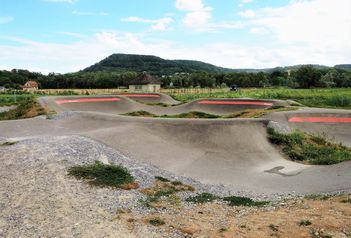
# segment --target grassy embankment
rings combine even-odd
[[[293,161],[298,161],[309,164],[320,165],[329,165],[339,163],[344,161],[351,160],[351,149],[345,146],[327,141],[327,139],[321,136],[317,135],[312,135],[299,131],[295,131],[290,134],[283,134],[276,132],[273,128],[268,128],[268,137],[271,142],[279,146],[282,151]]]
[[[178,100],[183,102],[187,102],[192,101],[197,99],[208,98],[246,98],[268,99],[272,99],[293,100],[306,106],[315,107],[340,108],[351,109],[351,89],[347,88],[339,89],[296,89],[274,88],[269,89],[241,89],[237,92],[228,92],[214,90],[212,91],[208,90],[207,92],[203,90],[198,92],[199,93],[185,90],[176,90],[168,91],[169,95]]]
[[[16,108],[10,110],[5,112],[0,113],[0,120],[11,120],[29,118],[41,115],[46,115],[47,113],[45,109],[39,105],[34,98],[35,97],[23,97],[23,99],[15,104]]]

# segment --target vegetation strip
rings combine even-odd
[[[120,96],[133,97],[149,97],[160,98],[160,95],[154,94],[120,94]]]
[[[210,114],[202,112],[196,111],[192,111],[190,112],[173,115],[158,115],[145,111],[142,110],[123,114],[121,115],[130,116],[144,117],[165,118],[191,118],[214,119],[220,119],[243,118],[258,118],[263,116],[269,113],[275,112],[288,111],[296,110],[299,108],[295,107],[283,107],[277,106],[272,108],[264,109],[258,109],[246,110],[239,112],[221,116],[221,115]]]
[[[269,139],[273,143],[279,146],[282,150],[291,160],[296,161],[304,162],[308,164],[323,165],[327,165],[339,163],[345,161],[351,160],[351,149],[344,146],[340,144],[335,144],[328,141],[324,137],[316,135],[311,135],[297,130],[289,134],[283,134],[276,131],[272,128],[267,129]]]
[[[250,198],[246,197],[234,196],[221,197],[208,193],[201,193],[194,196],[190,197],[186,199],[186,201],[196,203],[203,203],[212,202],[216,200],[221,200],[227,202],[229,206],[263,206],[269,203],[268,201],[255,201]]]
[[[293,100],[306,106],[313,107],[338,108],[351,108],[351,90],[346,88],[340,89],[302,89],[280,88],[250,88],[245,89],[241,89],[237,92],[231,92],[220,89],[215,90],[205,89],[199,89],[199,92],[192,92],[188,89],[170,90],[169,93],[174,99],[184,102],[188,102],[200,99],[210,98],[213,99],[225,99],[232,98],[236,99],[241,98],[270,99]]]
[[[289,122],[300,123],[304,122],[317,123],[351,123],[351,117],[293,117],[288,120]]]

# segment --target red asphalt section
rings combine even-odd
[[[288,120],[290,122],[301,123],[305,122],[316,123],[351,123],[351,119],[350,117],[346,118],[340,117],[293,117]]]
[[[59,104],[72,103],[89,102],[104,102],[119,101],[122,99],[118,98],[83,98],[81,99],[68,99],[56,100],[56,104],[57,104],[61,105]]]
[[[153,94],[122,94],[119,96],[134,97],[155,97],[159,98],[160,96],[161,95]]]
[[[272,103],[256,101],[216,101],[211,101],[205,100],[203,101],[198,102],[199,104],[214,105],[256,105],[271,106],[274,104]]]

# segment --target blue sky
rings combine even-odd
[[[53,72],[73,72],[84,68],[114,53],[150,54],[169,59],[190,59],[199,60],[226,67],[237,68],[259,68],[310,63],[330,65],[345,63],[351,63],[351,0],[296,0],[292,1],[282,0],[131,0],[17,0],[0,0],[0,69],[23,68],[44,73]]]

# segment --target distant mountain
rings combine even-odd
[[[220,67],[210,64],[198,61],[188,60],[166,60],[159,57],[147,55],[119,54],[114,54],[83,70],[83,72],[108,71],[134,71],[139,72],[146,71],[152,74],[159,75],[168,75],[176,73],[190,73],[199,71],[220,73],[221,72],[232,72],[235,70]]]
[[[160,76],[163,75],[169,75],[177,73],[190,73],[204,71],[202,72],[217,73],[240,72],[246,72],[251,73],[281,71],[294,70],[300,67],[301,65],[260,69],[253,69],[249,68],[245,69],[232,69],[220,67],[199,61],[189,60],[167,60],[156,56],[148,55],[124,54],[114,54],[81,71],[84,72],[111,71],[122,72],[128,71],[141,72],[146,71],[151,74]],[[342,64],[334,66],[336,68],[351,71],[351,64]],[[318,69],[327,69],[332,67],[320,65],[312,65]]]
[[[338,69],[342,69],[347,71],[351,71],[351,64],[341,64],[333,66]]]

